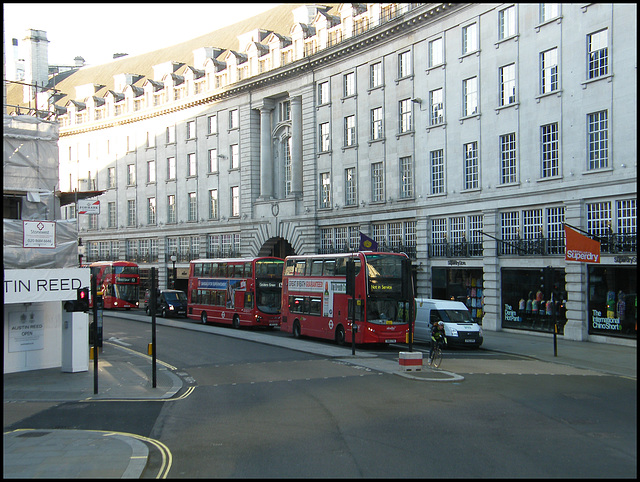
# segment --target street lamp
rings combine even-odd
[[[172,284],[171,288],[175,290],[175,283],[177,275],[176,266],[177,257],[175,253],[171,255],[170,260],[171,260],[173,265]]]

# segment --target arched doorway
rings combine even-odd
[[[296,254],[293,248],[287,240],[283,238],[278,237],[276,238],[272,238],[266,241],[263,245],[259,251],[258,256],[272,256],[282,258],[284,259],[287,256]]]

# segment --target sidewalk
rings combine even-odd
[[[165,399],[175,396],[183,386],[182,380],[167,366],[158,361],[156,373],[156,388],[152,387],[151,362],[149,357],[107,341],[99,353],[98,394],[94,393],[94,376],[92,359],[87,373],[64,373],[57,368],[4,375],[4,428],[29,416],[28,409],[36,413],[51,406],[70,401]],[[133,434],[76,430],[15,430],[4,433],[3,474],[5,478],[82,478],[87,477],[140,478],[146,465],[149,450],[145,442],[155,442]],[[558,337],[557,344],[558,357],[554,357],[552,337],[506,332],[485,332],[483,349],[503,353],[512,354],[633,379],[637,378],[636,347],[569,341]],[[194,325],[193,329],[277,345],[339,359],[346,362],[384,372],[424,381],[451,381],[464,379],[460,375],[443,370],[431,370],[425,364],[421,371],[403,372],[397,360],[388,360],[357,350],[355,357],[351,355],[351,348],[327,345],[284,337],[274,337],[257,332],[239,331],[221,327]],[[159,324],[174,325],[176,320],[157,319]],[[140,321],[150,321],[149,317],[133,315]],[[84,462],[91,458],[90,466]]]

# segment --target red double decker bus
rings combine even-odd
[[[272,257],[258,257],[256,258],[230,259],[200,259],[191,261],[188,284],[188,302],[187,315],[189,319],[199,320],[204,324],[210,322],[215,323],[230,324],[236,328],[243,326],[257,326],[274,327],[280,325],[280,315],[283,259]]]
[[[89,264],[91,274],[95,277],[97,290],[102,291],[103,303],[104,309],[126,308],[125,309],[137,308],[139,304],[139,289],[140,283],[139,268],[136,263],[125,261],[100,261]]]
[[[283,278],[281,331],[292,333],[296,338],[302,335],[334,340],[339,344],[352,341],[352,321],[354,314],[357,327],[355,342],[359,344],[372,343],[405,343],[408,339],[409,326],[405,316],[411,298],[404,299],[402,295],[402,260],[408,257],[402,253],[359,252],[327,255],[292,256],[286,257]],[[355,264],[355,299],[348,295],[346,289],[346,267],[348,259],[353,259]]]

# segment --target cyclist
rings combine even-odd
[[[431,347],[429,355],[429,360],[431,360],[437,343],[441,345],[447,342],[444,334],[444,323],[441,321],[437,321],[435,319],[432,325],[431,336]]]

